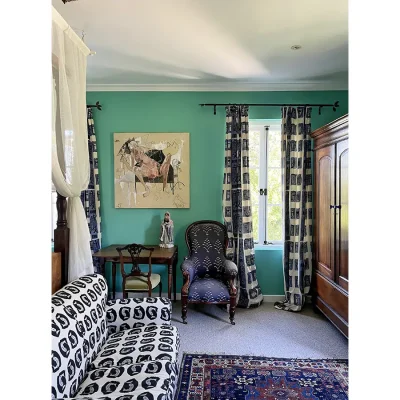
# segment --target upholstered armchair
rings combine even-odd
[[[185,325],[187,322],[187,303],[226,304],[230,304],[230,318],[231,324],[235,324],[234,319],[236,304],[236,298],[237,290],[234,284],[238,271],[237,266],[231,261],[226,258],[226,250],[228,242],[227,230],[225,226],[217,221],[204,220],[190,224],[186,231],[186,243],[188,248],[189,254],[184,260],[181,266],[183,277],[183,285],[181,293],[182,305],[182,320]]]

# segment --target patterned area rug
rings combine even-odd
[[[302,359],[272,358],[252,356],[185,354],[183,358],[176,400],[262,400],[348,400],[348,360],[323,359]]]

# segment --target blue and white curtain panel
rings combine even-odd
[[[313,192],[311,162],[311,107],[282,107],[282,169],[284,240],[283,267],[284,271],[285,301],[275,303],[275,308],[288,311],[301,311],[305,301],[305,297],[310,290],[312,271],[312,196]]]
[[[236,286],[238,290],[237,301],[237,306],[247,308],[261,304],[263,298],[256,274],[253,234],[250,189],[249,160],[249,139],[248,106],[233,106],[226,107],[225,164],[223,186],[223,210],[224,222],[228,232],[228,241],[227,257],[238,266],[238,275]]]
[[[91,236],[91,241],[90,245],[92,254],[101,249],[101,225],[100,202],[100,194],[99,175],[96,139],[93,116],[91,108],[87,108],[88,143],[90,164],[90,180],[87,190],[81,192],[81,199],[85,212]],[[101,272],[100,260],[94,256],[93,260],[94,270],[97,274]]]

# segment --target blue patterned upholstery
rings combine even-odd
[[[219,280],[211,278],[196,278],[192,283],[189,288],[188,299],[190,301],[197,301],[218,303],[219,302],[224,301],[228,302],[230,297],[227,285],[223,282]]]
[[[187,235],[188,244],[189,250],[191,254],[189,258],[191,259],[195,267],[196,275],[201,278],[206,277],[215,277],[221,274],[221,270],[225,259],[224,251],[225,241],[225,231],[222,227],[213,223],[206,223],[202,224],[198,224],[191,228]]]
[[[232,324],[234,324],[234,315],[236,304],[236,296],[237,290],[234,283],[237,276],[238,270],[236,264],[226,258],[226,249],[228,241],[227,230],[224,225],[216,221],[205,220],[193,223],[186,229],[186,241],[190,255],[185,259],[181,266],[184,277],[184,284],[182,288],[182,316],[184,323],[186,323],[187,303],[192,302],[199,303],[203,302],[208,303],[215,303],[230,304],[230,319]]]

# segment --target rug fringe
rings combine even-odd
[[[183,352],[182,357],[185,355],[192,355],[215,356],[221,355],[231,357],[250,357],[271,358],[281,360],[293,360],[316,361],[329,361],[348,362],[348,359],[328,358],[313,358],[291,357],[284,357],[268,356],[253,354],[252,353],[248,354],[227,354],[226,352],[210,353],[206,353],[198,351],[192,351],[190,352]]]

